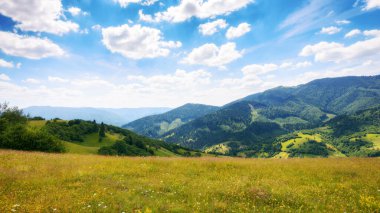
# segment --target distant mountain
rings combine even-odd
[[[66,120],[78,119],[89,120],[95,120],[98,122],[103,122],[109,124],[120,126],[131,121],[150,115],[163,113],[169,111],[171,108],[122,108],[118,109],[106,108],[81,108],[61,107],[39,106],[31,106],[23,109],[24,113],[29,115],[33,117],[36,116],[40,116],[46,119],[50,119],[59,118]]]
[[[244,98],[233,102],[222,107],[218,110],[205,115],[173,129],[162,135],[163,139],[168,142],[175,143],[188,147],[198,149],[203,149],[220,144],[231,144],[233,150],[250,149],[265,152],[272,152],[276,149],[275,138],[279,136],[296,130],[313,128],[321,126],[327,121],[339,114],[350,113],[361,110],[380,105],[380,76],[375,76],[371,77],[349,77],[322,79],[313,81],[309,83],[295,87],[280,87],[256,94],[248,96]]]
[[[123,126],[124,127],[149,137],[158,138],[167,132],[191,121],[197,118],[216,111],[220,108],[219,107],[199,104],[186,104],[182,106],[162,114],[149,116],[136,120]]]
[[[280,87],[261,93],[251,95],[241,100],[252,101],[256,101],[270,105],[276,104],[276,101],[280,103],[286,97],[293,97],[318,108],[323,111],[338,114],[354,112],[365,109],[380,103],[380,99],[374,97],[380,97],[380,75],[376,76],[364,77],[352,77],[330,78],[315,80],[306,84],[295,87],[288,88],[284,87]]]

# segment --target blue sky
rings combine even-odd
[[[0,4],[0,101],[23,107],[37,105],[65,106],[80,107],[86,106],[99,107],[175,107],[189,102],[217,105],[222,105],[244,96],[278,86],[295,86],[318,78],[354,75],[380,75],[380,0],[346,0],[342,1],[326,0],[180,0],[158,1],[150,0],[2,0]]]

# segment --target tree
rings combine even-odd
[[[106,137],[105,136],[105,126],[103,122],[100,124],[99,133],[99,140],[101,143],[102,138]]]

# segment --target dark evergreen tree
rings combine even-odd
[[[100,124],[99,133],[99,140],[102,140],[100,139],[105,137],[105,126],[103,122]]]

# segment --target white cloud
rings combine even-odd
[[[125,57],[133,59],[152,58],[168,56],[170,52],[170,49],[175,48],[181,47],[181,42],[167,41],[163,40],[161,31],[157,29],[153,28],[145,27],[138,25],[130,26],[125,24],[120,26],[114,27],[102,28],[102,34],[103,38],[102,41],[105,46],[113,53],[120,53]]]
[[[354,29],[352,30],[346,34],[345,35],[344,37],[346,38],[350,38],[356,36],[356,35],[360,35],[361,33],[362,32],[358,29]]]
[[[2,59],[0,59],[0,67],[9,68],[14,68],[14,66],[13,62],[9,62]]]
[[[242,68],[242,72],[246,75],[252,74],[256,75],[260,75],[268,73],[276,70],[279,69],[279,66],[275,64],[262,64],[264,65],[256,64],[251,64],[253,65],[248,65]]]
[[[142,21],[148,22],[152,22],[154,21],[152,16],[150,15],[148,15],[144,14],[142,10],[139,10],[138,15],[139,13],[139,19]]]
[[[307,32],[321,27],[321,24],[324,24],[329,18],[323,15],[331,12],[331,8],[334,1],[309,0],[303,7],[288,16],[279,26],[279,30],[287,30],[283,35],[283,39],[289,38],[293,36]]]
[[[280,64],[276,64],[272,63],[268,64],[254,64],[248,65],[242,68],[242,71],[244,75],[249,75],[254,76],[252,75],[258,76],[270,73],[279,70],[284,70],[299,69],[308,67],[312,65],[312,63],[308,61],[304,61],[302,62],[295,63],[291,62],[284,62]]]
[[[16,28],[26,31],[40,32],[44,32],[61,35],[67,33],[71,31],[78,31],[79,27],[78,24],[66,20],[62,18],[63,11],[62,6],[61,0],[0,0],[0,13],[4,15],[11,18],[17,23]]]
[[[77,16],[81,15],[85,16],[90,14],[87,12],[82,11],[80,8],[76,7],[69,7],[67,11],[73,16]]]
[[[236,50],[236,43],[229,42],[219,47],[212,43],[208,43],[201,46],[192,50],[181,62],[187,64],[197,64],[204,65],[212,67],[217,67],[224,68],[224,65],[228,64],[241,57],[243,53]]]
[[[217,32],[221,29],[225,29],[228,25],[225,20],[221,19],[216,20],[211,22],[208,22],[204,24],[199,25],[199,32],[203,35],[212,35]]]
[[[152,93],[161,92],[168,92],[170,93],[180,91],[189,90],[193,90],[200,86],[210,84],[210,79],[212,75],[208,72],[203,70],[199,70],[188,72],[184,70],[176,70],[175,74],[160,75],[156,75],[147,77],[142,75],[134,76],[128,76],[128,80],[134,82],[134,88],[141,92],[154,92]]]
[[[308,61],[303,61],[305,62],[300,62],[296,64],[295,63],[295,68],[304,68],[312,66],[312,63]]]
[[[320,32],[321,34],[325,34],[332,35],[337,33],[341,31],[341,28],[335,27],[336,26],[332,26],[330,27],[323,27]]]
[[[338,20],[334,22],[339,25],[344,25],[349,24],[352,22],[348,20]]]
[[[63,56],[64,52],[59,46],[48,39],[47,38],[43,39],[36,37],[21,36],[13,33],[6,32],[0,31],[0,48],[5,54],[15,56],[23,57],[31,59],[39,59],[48,57],[59,56]]]
[[[380,8],[380,0],[365,0],[366,4],[366,5],[363,9],[363,10],[367,10],[376,9]]]
[[[142,2],[142,5],[145,6],[149,6],[153,5],[157,2],[159,1],[157,0],[144,0],[146,1]]]
[[[0,74],[0,80],[3,81],[10,81],[10,80],[9,76],[8,76],[4,74]]]
[[[68,7],[68,12],[73,16],[77,16],[81,14],[81,9],[77,7],[70,7],[69,9]]]
[[[363,30],[363,34],[366,36],[371,37],[380,37],[380,30],[366,30],[364,32]]]
[[[101,30],[102,29],[101,25],[97,24],[95,25],[94,25],[90,28],[93,30],[98,31],[96,30]]]
[[[27,79],[22,82],[24,82],[32,84],[37,84],[42,83],[38,80],[33,78],[27,78]]]
[[[119,4],[122,8],[126,8],[129,4],[134,3],[136,4],[140,4],[144,6],[150,6],[156,3],[159,0],[115,0],[113,1],[119,3]]]
[[[69,82],[69,80],[58,77],[52,76],[48,76],[48,81],[58,83],[64,83]]]
[[[226,35],[226,36],[228,39],[232,39],[240,37],[247,33],[251,31],[251,29],[250,24],[246,23],[242,23],[235,27],[230,27],[227,32]]]
[[[196,17],[202,19],[208,18],[215,17],[219,15],[226,15],[238,10],[246,6],[254,0],[181,0],[179,5],[169,7],[166,11],[155,13],[151,20],[156,22],[163,21],[174,22],[176,23],[185,21],[193,17]]]
[[[377,56],[380,52],[380,31],[374,30],[370,31],[365,31],[367,35],[372,37],[365,40],[359,41],[349,46],[345,46],[344,44],[333,42],[321,42],[317,44],[313,45],[308,45],[303,48],[299,55],[302,56],[314,56],[314,61],[325,62],[333,62],[338,63],[342,61],[354,60],[363,58]]]

